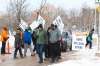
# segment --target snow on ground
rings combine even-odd
[[[90,49],[86,48],[85,50],[82,50],[77,53],[79,55],[77,56],[81,58],[77,60],[72,59],[74,60],[70,60],[59,63],[50,65],[47,66],[100,66],[100,57],[95,56],[95,55],[97,51],[97,46],[96,46],[94,47],[92,48],[94,49]]]

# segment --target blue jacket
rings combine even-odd
[[[27,31],[25,31],[23,37],[24,43],[27,44],[31,44],[31,40],[32,36],[31,38],[31,33]]]

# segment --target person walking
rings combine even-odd
[[[58,43],[60,42],[60,32],[59,32],[55,29],[55,25],[52,24],[51,27],[52,30],[50,32],[50,39],[49,37],[50,45],[50,51],[51,59],[51,63],[53,63],[57,60],[58,62],[59,51],[59,47]]]
[[[92,42],[93,38],[92,38],[94,31],[94,29],[92,29],[89,33],[89,34],[86,38],[86,46],[85,46],[86,48],[89,44],[89,48],[92,49]]]
[[[57,25],[55,25],[55,29],[58,34],[58,39],[57,44],[58,50],[57,53],[58,51],[57,58],[58,60],[61,59],[61,34],[60,30],[59,30]]]
[[[20,28],[17,28],[17,29],[15,37],[15,48],[14,55],[14,59],[18,58],[16,57],[17,55],[18,50],[20,54],[20,57],[23,58],[22,50],[21,45],[22,47],[22,41],[21,43],[22,39],[20,36],[21,36],[20,32],[21,32]]]
[[[32,57],[33,55],[33,53],[31,43],[31,38],[32,40],[30,29],[25,29],[23,36],[24,44],[24,57],[26,57],[26,53],[28,48],[30,49],[31,55]]]
[[[51,27],[48,27],[47,31],[46,35],[47,33],[47,44],[45,44],[45,59],[49,59],[50,57],[50,41],[49,43],[50,33],[49,32],[51,31]]]
[[[38,27],[37,33],[36,34],[37,38],[36,47],[36,51],[38,55],[39,59],[39,63],[43,63],[43,55],[45,42],[46,38],[45,39],[46,35],[45,37],[46,34],[44,29],[43,28],[42,24],[41,23]]]

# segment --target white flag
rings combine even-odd
[[[30,26],[32,30],[32,31],[38,27],[39,25],[40,24],[36,21],[33,21],[31,25]]]
[[[39,26],[39,24],[42,24],[44,28],[45,22],[45,20],[39,15],[37,20],[33,21],[31,25],[30,26],[32,30],[33,30]]]
[[[58,28],[61,32],[62,34],[64,27],[64,23],[62,21],[61,17],[59,15],[53,22],[53,24],[58,26]]]
[[[28,26],[28,24],[23,20],[21,20],[21,23],[19,25],[24,32],[25,30]]]

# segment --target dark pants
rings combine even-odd
[[[36,44],[36,49],[40,62],[43,62],[43,56],[44,48],[44,44]]]
[[[58,45],[58,55],[60,58],[61,54],[61,47],[59,41],[57,45]]]
[[[48,44],[45,44],[44,50],[45,54],[45,58],[50,58],[50,48]]]
[[[1,53],[1,54],[5,54],[6,42],[7,41],[2,41]]]
[[[50,46],[50,51],[52,62],[53,62],[61,55],[60,52],[60,48],[58,43],[57,42],[55,43],[51,43]]]
[[[33,41],[33,45],[34,47],[33,52],[37,51],[36,50],[36,40],[31,40]]]
[[[14,56],[15,59],[18,51],[19,49],[20,57],[23,57],[22,50],[21,48],[16,48],[15,47]]]
[[[92,48],[92,41],[87,41],[86,46],[86,48],[88,44],[90,49]]]
[[[34,44],[34,47],[33,52],[37,51],[36,50],[36,44]]]

